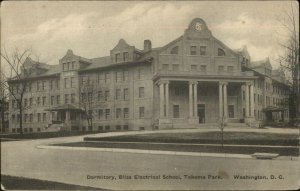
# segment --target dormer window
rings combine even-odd
[[[127,52],[123,52],[123,61],[128,61],[129,59],[129,53]]]
[[[225,51],[223,49],[219,48],[218,49],[218,56],[225,56]]]
[[[66,71],[67,69],[67,63],[63,63],[63,71]]]
[[[115,62],[118,62],[120,59],[120,55],[121,57],[120,53],[116,53],[115,56]]]
[[[170,53],[173,54],[178,54],[178,46],[172,48]]]

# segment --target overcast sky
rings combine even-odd
[[[247,2],[233,1],[213,2],[181,1],[127,2],[98,2],[94,1],[90,2],[68,1],[57,2],[49,1],[41,2],[35,1],[31,2],[7,1],[1,4],[1,27],[2,49],[5,45],[7,50],[17,47],[21,49],[32,47],[33,53],[39,56],[41,61],[51,64],[58,64],[58,60],[63,57],[68,49],[72,49],[75,54],[88,58],[100,57],[109,55],[109,51],[115,46],[120,38],[124,39],[130,44],[142,49],[144,39],[151,39],[153,47],[162,46],[182,35],[192,19],[198,17],[205,20],[213,35],[231,48],[236,49],[246,45],[253,60],[263,59],[269,56],[274,61],[281,52],[278,42],[283,40],[282,36],[286,33],[276,17],[284,16],[284,12],[290,10],[291,3],[298,15],[298,3],[287,1],[277,1]],[[271,62],[275,67],[277,63]]]

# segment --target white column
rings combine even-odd
[[[247,119],[249,116],[249,87],[247,83],[245,86],[245,113]]]
[[[224,118],[228,118],[228,110],[227,95],[227,83],[224,83],[223,92],[224,97],[223,95],[224,98]]]
[[[165,84],[165,89],[166,87],[165,92],[165,97],[166,95],[165,99],[166,111],[166,116],[168,119],[169,115],[169,82],[168,82],[166,83]]]
[[[164,115],[164,85],[163,83],[159,83],[159,93],[160,97],[159,95],[160,107],[160,111],[159,111],[160,113],[160,117],[161,119]]]
[[[253,84],[251,84],[250,87],[250,116],[253,117],[254,117],[254,95]]]
[[[197,114],[197,81],[194,85],[194,105],[193,103],[194,107],[194,116],[197,117],[198,117]]]
[[[221,120],[223,116],[223,88],[222,87],[223,85],[220,81],[219,84],[219,116]]]
[[[193,85],[190,81],[189,83],[189,117],[192,118],[193,116]]]

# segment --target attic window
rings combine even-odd
[[[218,49],[218,56],[225,56],[225,51],[223,49],[219,48]]]
[[[121,61],[120,60],[120,53],[116,53],[118,54],[115,54],[115,62]]]
[[[127,52],[123,52],[123,61],[128,61],[129,59],[129,53]]]
[[[172,48],[170,53],[173,54],[178,54],[178,46]]]

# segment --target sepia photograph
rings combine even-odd
[[[295,1],[276,1],[1,1],[0,104],[1,190],[197,190],[300,190],[300,160],[299,153],[300,131],[300,77],[299,48],[299,3]]]

